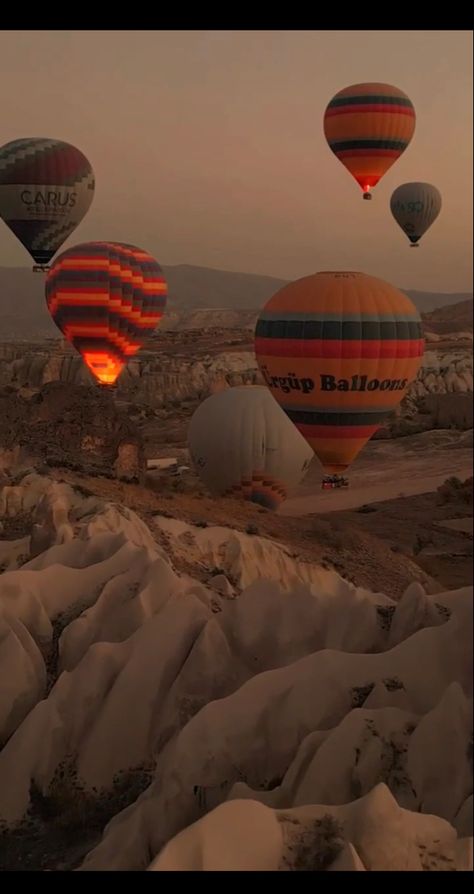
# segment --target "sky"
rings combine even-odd
[[[383,278],[399,287],[433,291],[472,291],[472,31],[254,31],[1,31],[0,144],[22,137],[53,137],[75,144],[90,159],[96,175],[96,194],[90,211],[65,246],[88,240],[124,241],[149,250],[163,265],[188,264],[295,279],[320,270],[357,270]],[[327,147],[321,123],[327,103],[343,87],[368,80],[398,85],[412,100],[418,117],[413,142],[375,189],[372,203],[363,201],[357,184]],[[417,250],[413,251],[389,212],[390,195],[399,184],[414,180],[430,181],[440,189],[443,199],[442,213]],[[29,266],[29,256],[5,226],[0,225],[0,265]]]

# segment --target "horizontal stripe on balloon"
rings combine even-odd
[[[129,254],[122,257],[108,253],[93,258],[77,257],[59,259],[55,265],[55,272],[68,279],[77,278],[86,281],[90,278],[104,279],[105,276],[115,275],[120,277],[123,271],[129,273],[133,271],[141,277],[152,275],[159,281],[164,281],[164,276],[161,268],[158,264],[134,263]]]
[[[89,264],[106,262],[114,264],[130,262],[134,260],[142,264],[149,264],[156,268],[161,269],[157,261],[153,259],[150,255],[142,250],[134,248],[130,246],[121,246],[115,243],[105,243],[102,242],[94,244],[90,243],[78,246],[70,250],[73,254],[64,253],[57,262],[66,267],[72,266],[75,261],[90,263]]]
[[[128,356],[132,356],[140,349],[141,345],[126,342],[122,339],[120,343],[112,341],[108,334],[104,337],[90,337],[88,333],[78,333],[77,335],[71,334],[68,330],[63,332],[70,340],[74,347],[82,354],[86,353],[90,354],[107,353],[125,363]]]
[[[321,339],[326,342],[333,339],[342,340],[362,341],[373,340],[417,340],[423,337],[422,323],[416,320],[408,321],[385,321],[381,322],[367,321],[340,321],[328,320],[292,321],[275,319],[271,320],[259,318],[255,331],[256,337],[283,339],[297,339],[303,341]]]
[[[325,114],[325,118],[332,118],[336,116],[347,114],[366,113],[383,113],[407,115],[411,117],[415,116],[414,109],[406,107],[383,104],[362,103],[349,106],[334,107],[328,108]]]
[[[77,270],[69,273],[65,271],[55,272],[49,279],[50,288],[62,292],[81,294],[97,291],[110,291],[116,289],[139,289],[144,292],[161,294],[166,293],[167,287],[166,282],[161,279],[136,275],[125,275],[119,276],[105,270],[102,276],[96,273],[87,278],[82,275],[78,276]]]
[[[337,150],[333,149],[333,151],[339,160],[354,158],[361,158],[365,160],[380,158],[392,158],[397,159],[401,154],[403,150],[389,149],[373,149],[369,150],[365,149]],[[378,175],[362,175],[362,179],[367,179],[368,182],[370,179],[376,181],[371,184],[367,182],[367,185],[374,185],[381,178],[382,174]]]
[[[394,313],[376,313],[376,314],[364,312],[356,313],[346,313],[343,309],[340,313],[295,311],[288,312],[280,310],[264,310],[260,315],[259,320],[300,321],[307,322],[317,321],[354,322],[404,322],[420,322],[420,317],[418,313],[404,314]]]
[[[388,407],[382,410],[376,411],[355,412],[350,409],[346,411],[340,409],[336,412],[320,411],[315,411],[307,409],[285,409],[285,413],[291,420],[295,424],[299,427],[301,424],[313,426],[337,427],[342,426],[366,426],[377,425],[385,419],[388,413],[392,411],[393,407]]]
[[[362,426],[325,426],[298,424],[297,427],[300,432],[305,438],[315,440],[334,439],[357,440],[369,439],[379,426],[378,424]]]
[[[100,341],[104,339],[112,345],[116,345],[121,349],[123,349],[131,344],[140,343],[135,341],[131,333],[124,330],[116,329],[114,330],[107,326],[101,326],[97,325],[93,329],[86,325],[64,324],[64,332],[67,337],[76,338],[87,338],[91,344],[96,340]]]
[[[48,300],[48,308],[53,315],[59,307],[81,308],[85,311],[98,307],[124,308],[124,312],[133,308],[139,313],[162,312],[166,305],[166,296],[154,296],[145,294],[141,296],[134,291],[126,295],[119,293],[115,294],[106,292],[89,294],[86,298],[79,293],[75,295],[66,294],[51,295]]]
[[[92,323],[88,321],[76,321],[68,319],[61,321],[61,326],[65,332],[66,328],[72,336],[79,333],[86,333],[92,339],[101,335],[108,337],[112,340],[119,339],[126,343],[140,343],[154,333],[159,320],[153,320],[147,325],[133,326],[127,322],[113,323],[106,321],[100,323],[96,321]],[[59,325],[59,321],[55,322]]]
[[[358,392],[358,403],[346,408],[319,405],[318,406],[305,404],[298,406],[296,404],[288,405],[280,404],[285,413],[296,422],[296,416],[302,413],[317,414],[323,414],[328,416],[349,414],[354,415],[354,406],[360,406],[360,398]],[[364,414],[368,414],[372,419],[372,414],[377,415],[384,415],[393,411],[393,405],[388,406],[384,406],[364,407]],[[294,420],[291,414],[295,416]]]
[[[408,140],[399,140],[364,138],[359,139],[345,140],[330,140],[329,145],[333,152],[337,152],[351,150],[392,150],[403,151],[408,145]]]
[[[129,279],[133,276],[137,277],[138,281],[153,282],[160,284],[166,284],[161,269],[157,267],[145,269],[137,266],[112,264],[106,260],[102,263],[86,264],[86,262],[79,262],[74,259],[74,263],[67,265],[58,261],[51,276],[65,282],[72,282],[85,285],[113,281],[122,282],[124,278]]]
[[[421,357],[424,352],[424,339],[412,340],[383,341],[375,340],[362,341],[358,340],[350,341],[336,339],[328,341],[319,339],[304,341],[297,339],[275,339],[258,337],[255,341],[255,351],[262,359],[267,356],[298,358],[304,357],[321,358],[362,359]]]
[[[92,168],[87,160],[77,149],[71,154],[71,147],[67,147],[63,150],[52,149],[49,154],[41,150],[33,155],[29,155],[24,158],[17,156],[15,160],[2,165],[2,154],[0,149],[0,184],[33,187],[39,184],[43,187],[56,188],[73,188],[77,186],[88,177],[93,177]]]
[[[147,307],[112,299],[106,302],[102,301],[90,302],[87,306],[74,304],[62,303],[54,307],[50,305],[49,309],[53,318],[76,319],[87,319],[91,321],[112,319],[112,314],[125,322],[140,323],[147,319],[160,319],[164,311],[161,307]]]
[[[391,110],[393,106],[400,106],[414,110],[413,104],[408,97],[397,95],[375,94],[346,95],[339,95],[332,99],[328,105],[327,109],[337,108],[341,106],[350,105],[356,105],[366,103],[378,105],[389,105]]]

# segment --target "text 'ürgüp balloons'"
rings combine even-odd
[[[400,185],[393,193],[390,202],[391,212],[397,223],[408,237],[413,247],[417,246],[421,238],[432,225],[440,213],[442,201],[440,192],[434,185],[422,182],[413,182]]]
[[[351,85],[338,92],[327,106],[324,117],[324,132],[331,150],[355,179],[363,191],[364,198],[371,198],[370,191],[406,149],[414,133],[416,120],[414,108],[409,98],[399,89],[390,85],[377,83]]]
[[[93,199],[95,183],[93,170],[89,162],[80,150],[65,142],[43,138],[24,138],[7,143],[0,150],[0,215],[6,224],[28,251],[36,264],[43,266],[47,264],[65,241],[76,228],[87,212]]]
[[[418,312],[408,297],[382,280],[361,273],[345,272],[321,272],[289,284],[273,296],[265,306],[257,322],[255,347],[258,364],[271,393],[313,449],[328,474],[338,473],[346,469],[382,422],[401,401],[420,368],[424,347],[422,328]]]
[[[212,493],[240,498],[274,509],[286,498],[288,491],[302,479],[313,456],[312,451],[264,386],[242,386],[227,389],[208,398],[195,411],[189,427],[188,438],[191,458],[199,476]]]
[[[72,247],[57,258],[47,276],[45,289],[48,308],[55,323],[79,353],[98,382],[103,385],[113,385],[127,361],[139,351],[147,337],[154,331],[161,318],[166,304],[167,286],[161,267],[146,251],[131,245],[109,242],[92,242]]]

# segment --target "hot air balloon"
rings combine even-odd
[[[65,142],[44,138],[23,138],[8,143],[0,149],[0,216],[29,252],[35,262],[35,270],[42,270],[84,217],[90,207],[94,194],[94,174],[89,162],[80,150]]]
[[[406,149],[415,131],[415,110],[409,98],[398,88],[386,84],[370,83],[350,86],[338,92],[327,106],[324,117],[324,133],[332,151],[355,179],[363,191],[363,199],[371,199],[370,191]]]
[[[311,446],[322,464],[326,475],[338,475],[347,468],[390,412],[400,403],[421,364],[424,346],[420,317],[409,298],[384,281],[361,273],[345,272],[321,272],[286,285],[267,302],[257,322],[255,344],[257,361],[268,388],[288,416]]]
[[[192,461],[202,481],[211,492],[217,495],[228,495],[257,503],[273,510],[286,498],[288,491],[302,479],[313,456],[312,451],[264,386],[243,386],[230,388],[215,394],[205,400],[194,413],[189,426],[188,441]]]
[[[408,237],[412,247],[417,247],[420,239],[430,227],[439,215],[442,203],[440,191],[432,184],[421,182],[413,182],[400,185],[393,193],[390,202],[390,206],[392,214],[398,224]]]
[[[99,384],[107,386],[114,385],[123,367],[131,357],[137,353],[159,323],[166,304],[167,286],[160,265],[145,251],[132,245],[110,242],[93,242],[75,246],[65,251],[56,259],[47,275],[45,288],[47,305],[54,322],[79,353]]]

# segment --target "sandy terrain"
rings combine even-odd
[[[320,486],[322,472],[319,464],[314,464],[294,497],[286,501],[279,511],[282,515],[293,516],[347,509],[397,498],[435,491],[448,477],[455,476],[463,480],[472,475],[472,449],[467,438],[454,431],[434,431],[395,440],[369,442],[347,474],[351,485],[348,489],[322,492]]]
[[[472,475],[471,464],[470,432],[437,431],[395,440],[374,442],[369,445],[356,466],[350,491],[321,493],[318,466],[312,469],[296,496],[277,514],[250,503],[208,496],[192,472],[180,479],[165,473],[149,487],[92,477],[65,469],[52,470],[53,477],[67,481],[103,498],[129,507],[149,524],[157,514],[203,527],[211,525],[231,526],[235,530],[259,535],[283,543],[302,560],[338,570],[344,577],[370,589],[382,586],[394,595],[401,594],[411,580],[417,579],[430,591],[468,585],[472,582],[472,536],[466,527],[466,518],[472,514],[472,504],[461,498],[441,503],[435,489],[453,474],[464,480]],[[4,519],[3,538],[21,537],[22,518]],[[453,520],[457,525],[448,527],[440,526]],[[190,569],[183,566],[182,571],[189,573]],[[26,529],[30,519],[25,518]]]

